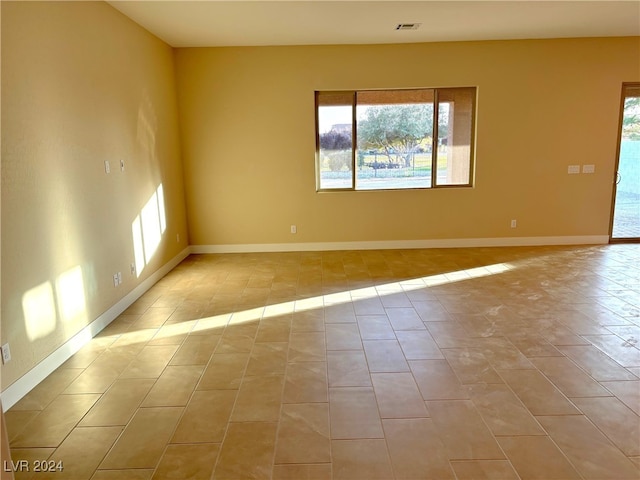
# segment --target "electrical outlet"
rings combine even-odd
[[[569,165],[568,168],[568,174],[579,174],[580,172],[580,165]]]
[[[292,225],[291,224],[290,229],[291,234],[296,234],[297,232],[297,227],[296,225]]]
[[[124,160],[121,159],[120,162],[120,166],[121,172],[124,172],[125,168]]]
[[[517,221],[516,219],[512,219],[510,224],[511,228],[516,228],[517,226]]]
[[[4,364],[8,363],[11,359],[11,355],[10,348],[8,343],[7,343],[3,345],[2,345],[1,349],[2,353],[2,363]]]
[[[104,163],[105,171],[106,174],[109,174],[110,172],[110,164],[108,160],[107,159]]]
[[[595,173],[595,165],[591,164],[586,164],[582,166],[582,173],[585,174],[591,174]]]
[[[123,273],[119,272],[117,274],[118,281],[118,285],[122,284],[122,274]]]
[[[130,271],[131,275],[135,275],[136,271],[135,263],[131,263],[130,266]]]
[[[118,275],[116,272],[113,276],[114,287],[117,287],[119,284],[119,280]]]

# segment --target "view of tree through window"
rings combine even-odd
[[[318,135],[317,166],[319,190],[344,189],[368,190],[387,189],[429,188],[454,185],[466,186],[471,184],[472,143],[475,88],[450,88],[444,89],[396,90],[346,92],[317,92]]]

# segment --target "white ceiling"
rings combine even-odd
[[[107,2],[173,47],[288,45],[408,43],[443,41],[619,36],[640,36],[640,0],[570,1],[549,0],[545,1],[370,1],[366,0],[346,1],[273,1],[267,0],[251,1],[239,0],[225,1],[211,0],[193,1],[114,0]],[[419,30],[395,31],[398,23],[421,23]]]

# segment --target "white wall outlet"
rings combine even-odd
[[[568,174],[579,174],[580,172],[580,165],[569,165],[568,168]]]
[[[121,172],[124,172],[125,167],[124,160],[121,159],[120,162],[120,166]]]
[[[117,274],[118,281],[118,285],[122,284],[122,274],[123,273],[119,272]]]
[[[2,363],[4,364],[8,363],[11,359],[11,355],[10,348],[8,343],[7,343],[3,345],[2,345],[1,349],[2,353]]]
[[[292,225],[291,224],[290,229],[291,234],[296,234],[297,232],[297,227],[296,225]]]
[[[105,169],[105,173],[108,174],[110,173],[110,164],[108,160],[105,160],[104,165]]]
[[[119,280],[118,275],[116,272],[113,276],[114,287],[117,287],[119,284]]]
[[[510,227],[512,228],[516,228],[517,226],[517,221],[516,219],[512,219],[510,223]]]
[[[595,165],[591,164],[586,164],[582,166],[582,173],[585,174],[591,174],[595,173]]]
[[[136,273],[136,268],[135,263],[131,263],[130,266],[130,271],[131,275],[135,275]]]

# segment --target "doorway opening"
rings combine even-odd
[[[613,211],[610,233],[611,242],[640,241],[640,83],[623,84],[622,96],[620,129],[616,175],[614,188]]]

